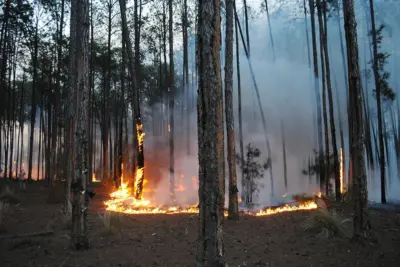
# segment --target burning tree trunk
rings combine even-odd
[[[237,195],[238,191],[237,187],[236,162],[234,125],[233,112],[233,0],[226,0],[226,17],[225,56],[226,57],[225,64],[225,108],[227,139],[228,152],[227,157],[229,181],[229,201],[228,218],[235,220],[239,219],[238,210],[238,202]]]
[[[175,184],[174,161],[174,101],[175,103],[174,94],[175,87],[174,84],[174,69],[173,46],[173,1],[169,0],[168,7],[169,5],[169,66],[169,144],[170,152],[169,150],[170,162],[170,182],[169,186],[170,196],[170,201],[175,202]]]
[[[130,74],[132,90],[132,103],[131,103],[135,119],[136,135],[138,142],[136,154],[137,154],[137,164],[136,171],[135,190],[134,197],[137,199],[141,199],[142,195],[144,176],[144,148],[143,144],[144,134],[142,127],[142,122],[140,108],[140,102],[139,91],[137,87],[136,80],[135,65],[131,41],[129,35],[129,29],[127,24],[126,13],[126,4],[125,0],[119,0],[121,16],[122,32],[123,42],[125,46],[126,51],[128,58],[128,65]]]
[[[281,121],[281,125],[282,143],[283,161],[284,180],[285,189],[285,193],[287,193],[288,189],[287,172],[286,152],[285,135],[283,121]]]
[[[224,160],[223,156],[224,146],[223,119],[222,88],[220,66],[221,29],[220,22],[220,5],[219,1],[208,0],[198,1],[198,17],[197,60],[199,77],[198,90],[198,134],[199,180],[199,238],[197,260],[197,266],[206,267],[220,267],[224,266],[224,254],[222,233],[224,194],[220,181],[224,181]]]
[[[71,5],[76,5],[76,23],[70,26],[75,27],[76,39],[76,45],[75,56],[77,60],[76,70],[73,74],[77,75],[76,79],[77,83],[71,85],[76,89],[75,111],[76,119],[73,121],[76,126],[76,135],[75,152],[74,156],[76,161],[75,170],[75,175],[72,187],[73,192],[72,235],[71,241],[73,246],[77,249],[87,249],[89,245],[87,233],[88,228],[87,225],[88,203],[87,183],[89,179],[88,174],[88,132],[89,126],[88,121],[89,101],[88,103],[90,93],[89,86],[88,68],[89,64],[89,0],[73,0]]]
[[[351,156],[353,179],[353,192],[352,192],[354,207],[354,230],[353,237],[355,240],[364,238],[369,230],[370,224],[367,211],[368,196],[364,152],[363,116],[362,103],[362,95],[361,80],[359,66],[359,61],[356,23],[354,9],[354,0],[344,0],[343,4],[344,8],[344,25],[346,41],[348,66],[349,88],[349,101],[350,111],[349,115],[350,127],[349,131],[351,142]]]

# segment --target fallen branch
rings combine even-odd
[[[55,232],[53,231],[44,231],[42,232],[36,232],[23,234],[5,235],[0,236],[0,240],[3,239],[23,238],[28,237],[45,236],[51,235]]]

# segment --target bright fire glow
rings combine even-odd
[[[317,204],[313,201],[310,201],[303,204],[301,204],[297,206],[286,205],[281,207],[273,208],[269,208],[265,210],[261,210],[257,213],[254,215],[259,216],[266,216],[284,212],[288,212],[304,210],[313,210],[318,208]]]
[[[96,175],[93,171],[92,176],[92,182],[101,182],[101,180],[97,179]]]
[[[169,214],[186,213],[197,214],[199,211],[197,205],[184,207],[180,206],[162,206],[154,207],[151,202],[151,201],[143,199],[139,200],[134,198],[128,184],[124,179],[123,175],[121,175],[121,186],[115,191],[110,194],[110,199],[104,202],[107,211],[129,214]],[[268,208],[264,210],[260,210],[259,212],[246,212],[247,215],[260,216],[265,216],[279,213],[303,210],[312,210],[318,208],[316,202],[310,201],[299,205],[298,206],[286,205],[274,208]],[[223,215],[228,216],[227,211],[225,211]],[[185,188],[179,188],[183,190]]]
[[[344,192],[344,176],[343,169],[344,171],[343,164],[343,148],[340,148],[340,193],[343,194]]]
[[[140,151],[141,151],[143,145],[145,133],[144,134],[142,127],[143,129],[143,125],[141,124],[136,124],[137,130],[136,128],[137,133],[137,137]]]

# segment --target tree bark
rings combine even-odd
[[[371,27],[372,40],[373,52],[373,71],[376,89],[377,112],[378,124],[379,153],[380,176],[381,194],[381,201],[384,205],[386,202],[386,185],[385,170],[385,149],[383,129],[383,117],[381,103],[381,78],[379,72],[377,35],[375,23],[374,5],[373,0],[369,0],[370,5]]]
[[[31,130],[29,140],[29,146],[28,167],[28,180],[32,179],[32,175],[33,155],[34,131],[36,118],[36,93],[37,69],[38,47],[39,43],[38,30],[39,25],[38,24],[38,19],[37,19],[35,28],[34,43],[34,49],[32,61],[33,61],[33,73],[32,86],[31,109],[31,117],[30,128]]]
[[[169,91],[169,154],[170,164],[169,168],[170,172],[169,191],[170,195],[170,200],[173,204],[176,201],[175,196],[175,181],[174,158],[174,133],[175,129],[174,128],[174,111],[175,97],[174,74],[174,57],[173,59],[174,54],[173,49],[174,49],[173,42],[173,1],[169,0],[168,6],[169,8],[169,26],[168,24],[169,32]]]
[[[239,43],[238,27],[238,23],[235,19],[235,31],[236,53],[236,72],[237,76],[238,96],[238,109],[239,131],[239,142],[240,156],[241,162],[240,166],[241,172],[241,179],[242,191],[241,196],[242,202],[245,198],[245,193],[244,186],[245,188],[244,177],[244,153],[243,136],[242,115],[242,107],[241,86],[240,66],[239,51],[239,47],[240,41]],[[236,13],[236,5],[234,1],[233,5],[235,15]]]
[[[198,140],[199,174],[199,236],[197,256],[197,267],[220,267],[224,266],[223,232],[223,212],[224,194],[221,181],[224,181],[224,152],[223,114],[222,95],[222,89],[220,59],[221,36],[220,13],[220,2],[211,0],[198,1],[198,11],[197,68],[199,77],[198,90]]]
[[[334,162],[333,162],[335,185],[335,195],[337,201],[341,201],[340,182],[339,156],[338,154],[335,123],[334,111],[333,96],[331,81],[331,75],[329,55],[328,46],[328,41],[327,18],[327,4],[326,0],[324,0],[320,8],[322,12],[324,29],[322,38],[323,42],[323,48],[326,70],[326,78],[328,98],[329,110],[329,119],[331,134],[331,140],[333,155]]]
[[[349,116],[351,147],[351,156],[353,179],[353,190],[352,194],[354,207],[354,215],[353,220],[354,226],[353,239],[357,240],[362,239],[367,235],[370,228],[370,223],[367,211],[368,196],[365,164],[364,151],[364,138],[362,100],[362,94],[361,79],[359,65],[359,59],[356,23],[354,9],[354,0],[344,0],[343,4],[344,8],[344,25],[346,41],[348,66],[350,111]]]
[[[142,127],[142,122],[140,108],[140,101],[139,92],[136,81],[135,65],[133,52],[132,49],[132,44],[129,36],[130,36],[129,30],[126,17],[126,0],[119,0],[121,16],[122,36],[128,58],[128,66],[131,80],[132,92],[131,103],[134,115],[134,120],[135,124],[134,128],[136,129],[136,135],[138,142],[136,154],[137,155],[136,170],[135,190],[134,197],[141,200],[143,191],[144,171],[144,148],[143,144],[144,134]]]
[[[325,175],[324,179],[325,183],[325,194],[327,195],[329,194],[330,176],[330,159],[329,136],[329,126],[327,106],[326,102],[327,86],[325,71],[325,65],[324,44],[323,40],[324,34],[324,25],[322,19],[322,17],[320,0],[317,0],[316,5],[317,3],[317,13],[319,25],[320,49],[321,68],[322,86],[322,107],[324,127],[325,147],[324,159],[325,159],[323,167]]]
[[[318,79],[319,79],[318,60],[317,44],[316,37],[315,12],[315,4],[314,0],[309,0],[310,14],[311,19],[312,39],[313,58],[314,76],[314,87],[316,99],[317,107],[317,128],[318,150],[319,156],[318,158],[319,162],[319,166],[324,166],[324,161],[322,156],[324,152],[323,149],[322,125],[321,101],[320,90]],[[322,167],[319,176],[320,188],[323,189],[324,185],[325,172]]]
[[[226,25],[225,48],[225,116],[226,120],[227,142],[227,160],[228,164],[229,186],[229,195],[228,218],[234,220],[239,220],[238,207],[238,200],[237,195],[238,191],[237,186],[236,163],[235,139],[233,108],[233,20],[233,6],[234,0],[226,0]]]
[[[72,230],[72,245],[78,250],[89,248],[87,217],[88,213],[88,195],[86,191],[89,178],[88,175],[88,143],[89,121],[88,117],[90,88],[89,87],[89,29],[90,25],[89,20],[89,0],[72,0],[72,5],[76,4],[76,24],[70,26],[76,28],[76,48],[75,52],[76,62],[76,79],[77,83],[72,85],[76,88],[75,114],[76,116],[74,121],[76,132],[75,153],[74,155],[76,163],[74,180],[72,184],[73,195]]]

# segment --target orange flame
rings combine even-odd
[[[101,180],[97,179],[96,175],[93,171],[92,176],[92,182],[101,182]]]
[[[272,208],[268,208],[265,210],[261,210],[254,215],[258,216],[264,216],[271,215],[284,212],[290,212],[302,210],[313,210],[318,208],[317,204],[313,201],[308,201],[310,202],[307,202],[298,206],[294,206],[286,205],[282,207]]]
[[[343,162],[343,148],[340,148],[340,193],[343,194],[344,192],[344,170],[343,165],[344,167]]]
[[[183,207],[181,206],[160,206],[154,207],[149,200],[142,199],[140,200],[134,198],[124,179],[123,175],[121,175],[121,185],[118,189],[110,194],[111,199],[104,202],[107,211],[129,214],[168,214],[185,213],[196,214],[199,212],[198,205],[191,206],[189,205]],[[259,212],[246,212],[247,215],[258,216],[266,216],[284,212],[290,212],[302,210],[313,210],[318,208],[317,204],[313,200],[297,206],[285,205],[285,206],[273,208],[268,208],[264,210],[260,210]],[[224,215],[226,216],[229,214],[225,210]]]
[[[144,140],[145,133],[143,131],[143,125],[141,124],[136,124],[137,130],[136,128],[137,132],[137,135],[138,143],[140,151],[141,151]]]

